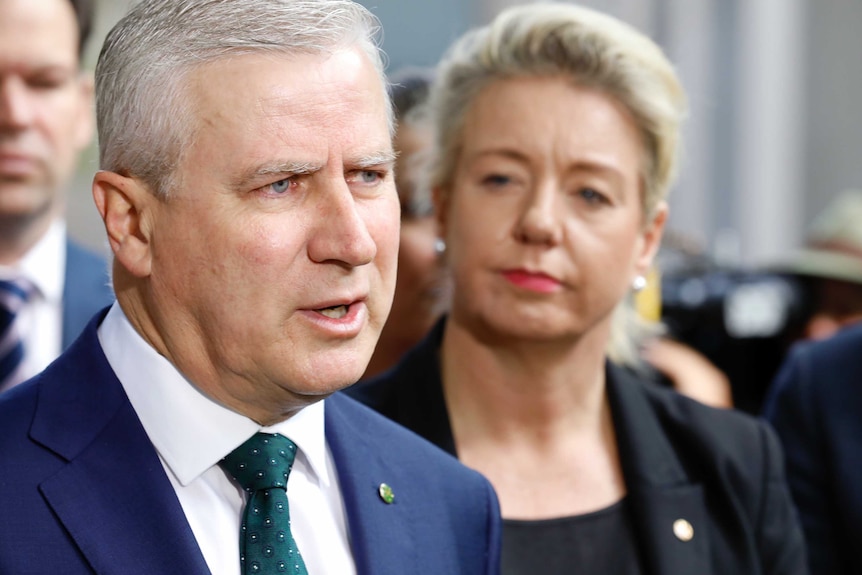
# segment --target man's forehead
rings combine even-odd
[[[388,127],[388,103],[383,82],[372,65],[359,59],[342,59],[332,62],[332,55],[283,55],[264,53],[222,58],[203,64],[190,72],[186,95],[194,102],[191,110],[203,124],[242,125],[250,120],[286,120],[301,125],[310,123],[316,125],[338,124],[349,126],[361,121],[373,123],[379,119]]]
[[[78,32],[74,13],[68,0],[0,0],[0,66],[7,70],[15,68],[21,71],[51,67],[77,68],[78,58]]]

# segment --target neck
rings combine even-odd
[[[626,492],[618,456],[612,416],[605,392],[605,350],[608,328],[600,326],[575,341],[542,342],[510,341],[491,346],[455,320],[447,323],[442,346],[441,366],[444,391],[459,460],[486,475],[498,492],[503,518],[536,519],[573,515],[601,509],[619,500]]]
[[[39,241],[47,232],[53,219],[53,214],[44,214],[37,217],[22,218],[18,216],[0,216],[0,265],[14,265],[24,257]]]
[[[178,320],[175,311],[164,313],[155,305],[145,281],[130,276],[115,259],[113,270],[113,280],[117,301],[134,330],[154,349],[167,360],[190,382],[202,393],[222,405],[264,426],[272,425],[290,418],[303,408],[330,395],[305,396],[289,393],[279,386],[267,381],[253,381],[214,362],[212,351],[203,346],[188,343],[205,341],[191,317],[186,321]],[[172,331],[164,327],[168,322],[164,315],[173,315],[173,326],[182,326]]]
[[[574,341],[528,341],[510,340],[490,344],[477,338],[469,328],[455,320],[449,320],[443,337],[441,367],[445,393],[455,429],[460,422],[465,430],[473,428],[482,429],[500,439],[507,437],[532,437],[536,439],[555,436],[554,430],[562,426],[568,429],[593,428],[598,425],[605,400],[605,375],[604,371],[606,330],[597,330]]]

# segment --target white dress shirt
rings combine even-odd
[[[236,575],[240,573],[239,550],[239,532],[245,493],[217,464],[222,458],[259,431],[282,434],[298,445],[298,452],[287,485],[292,531],[310,575],[352,575],[356,572],[348,538],[344,508],[332,455],[326,445],[324,426],[324,405],[322,401],[305,408],[287,420],[269,427],[262,427],[250,419],[224,407],[199,391],[165,358],[156,352],[134,329],[116,302],[98,329],[99,340],[109,363],[117,375],[158,454],[177,495],[206,562],[213,575]]]
[[[66,256],[66,228],[64,220],[58,219],[52,223],[47,232],[39,241],[14,267],[0,265],[0,279],[14,279],[23,278],[34,287],[29,299],[15,319],[15,326],[24,344],[25,354],[21,364],[15,375],[13,384],[19,383],[40,372],[62,352],[62,301]]]

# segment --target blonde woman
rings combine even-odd
[[[806,572],[802,537],[783,477],[780,448],[773,432],[754,419],[732,411],[712,409],[669,390],[652,387],[607,359],[615,312],[652,264],[668,213],[665,198],[674,176],[684,95],[670,63],[654,43],[634,29],[608,16],[568,4],[529,4],[505,10],[492,23],[459,39],[439,66],[430,104],[437,137],[430,181],[453,288],[450,313],[392,372],[352,390],[353,395],[431,440],[489,478],[499,496],[504,523],[503,574],[553,575],[557,573],[774,575]]]

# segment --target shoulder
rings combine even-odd
[[[764,407],[764,415],[773,422],[780,416],[779,411],[793,410],[799,418],[805,412],[824,411],[836,416],[843,412],[856,413],[862,406],[862,388],[858,384],[862,377],[862,324],[846,328],[830,338],[820,341],[802,342],[791,348],[770,387]]]
[[[416,465],[422,468],[439,465],[441,472],[462,473],[466,470],[470,476],[481,477],[478,473],[467,468],[440,448],[414,432],[351,397],[339,392],[327,399],[327,419],[330,413],[337,418],[338,424],[346,429],[361,432],[364,437],[373,439],[376,448],[380,449],[391,460],[398,459],[402,464]],[[328,419],[328,423],[335,425],[335,421]]]
[[[337,394],[327,399],[327,434],[337,442],[346,441],[364,448],[370,457],[386,459],[387,464],[396,467],[398,475],[409,477],[418,485],[450,492],[448,498],[456,491],[471,498],[489,490],[490,485],[484,476],[460,463],[457,459],[426,439],[353,399],[342,394]],[[458,490],[449,489],[457,484]]]
[[[781,447],[774,432],[765,422],[750,415],[731,409],[720,409],[707,406],[674,391],[641,380],[628,374],[620,374],[618,369],[610,371],[614,374],[611,386],[617,407],[614,415],[622,420],[615,423],[629,457],[637,460],[636,467],[643,471],[651,469],[657,462],[646,459],[645,452],[668,461],[676,461],[689,481],[701,482],[715,493],[724,493],[735,498],[756,498],[766,482],[779,479],[783,475]]]
[[[795,573],[803,563],[802,534],[786,482],[782,449],[775,431],[762,420],[738,411],[708,407],[668,389],[659,389],[635,380],[627,383],[633,396],[640,395],[645,402],[631,401],[639,409],[630,409],[628,416],[642,420],[638,427],[629,426],[623,439],[628,443],[625,453],[641,481],[648,485],[697,485],[703,492],[705,507],[717,539],[734,540],[746,539],[755,546],[766,573]]]
[[[816,341],[804,341],[793,346],[788,354],[786,364],[808,363],[813,366],[831,369],[836,372],[843,372],[848,369],[855,374],[862,373],[862,363],[858,360],[862,352],[862,323],[845,328],[828,339]]]
[[[744,466],[764,456],[767,452],[777,448],[777,442],[770,428],[761,420],[751,415],[732,409],[723,409],[707,406],[672,390],[644,384],[643,391],[656,416],[672,442],[680,448],[685,448],[686,452],[710,454],[715,458],[725,458],[737,461],[739,465]]]

